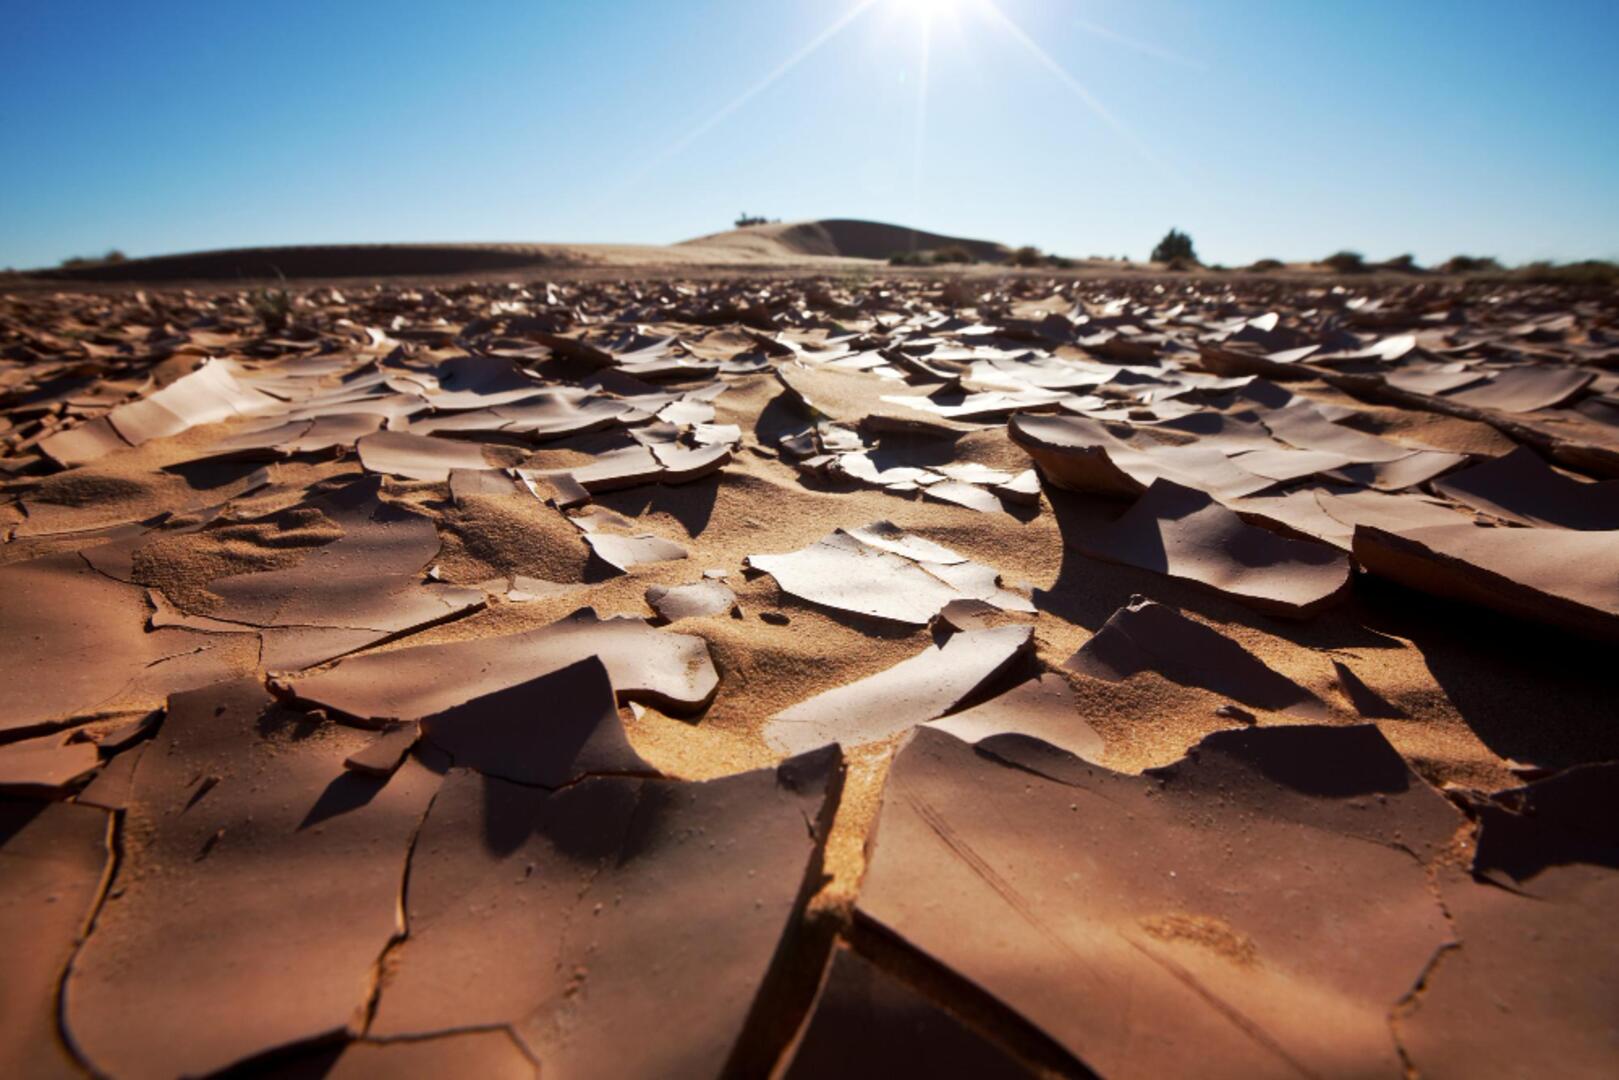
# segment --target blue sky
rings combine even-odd
[[[875,0],[806,52],[857,0],[701,0],[581,3],[98,3],[4,0],[0,54],[0,266],[37,266],[117,247],[132,255],[254,244],[411,241],[671,242],[725,228],[742,209],[781,218],[862,217],[1080,255],[1144,256],[1169,225],[1190,230],[1205,261],[1312,258],[1347,246],[1379,259],[1410,251],[1426,263],[1466,251],[1511,261],[1619,256],[1619,2],[1330,0],[918,0]]]

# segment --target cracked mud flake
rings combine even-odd
[[[1247,471],[1277,481],[1291,481],[1338,469],[1351,463],[1349,458],[1341,454],[1321,451],[1288,449],[1247,450],[1233,456],[1233,461]]]
[[[622,573],[638,566],[683,559],[687,557],[686,549],[672,541],[650,534],[626,536],[597,531],[587,531],[583,538],[596,557]]]
[[[194,426],[243,416],[262,415],[282,408],[281,402],[246,385],[238,379],[239,366],[229,361],[205,361],[201,366],[140,400],[115,407],[106,415],[112,426],[130,444],[137,446],[156,438],[179,434]]]
[[[651,586],[646,590],[645,599],[659,617],[669,623],[686,618],[723,614],[730,611],[736,603],[736,594],[720,580],[706,580],[675,586]]]
[[[999,499],[984,488],[969,483],[948,480],[943,482],[932,484],[923,489],[926,496],[965,507],[983,513],[999,513],[1004,511]]]
[[[768,721],[762,733],[767,744],[778,753],[795,753],[833,742],[853,746],[888,738],[913,726],[949,714],[1009,670],[1032,649],[1032,629],[1025,625],[956,633],[944,642],[863,680],[829,690],[790,707]]]
[[[93,772],[101,762],[95,744],[88,742],[67,742],[62,734],[57,733],[0,745],[0,796],[60,797]]]
[[[605,492],[657,482],[662,477],[663,467],[648,447],[638,444],[597,453],[589,464],[558,471],[567,473],[574,482],[592,494]]]
[[[880,1080],[901,1076],[1020,1078],[1038,1075],[933,1002],[848,947],[836,947],[812,1011],[783,1074],[783,1080],[817,1080],[828,1077]]]
[[[1354,557],[1366,570],[1417,590],[1490,608],[1513,617],[1553,625],[1598,640],[1619,642],[1619,531],[1583,531],[1541,528],[1481,528],[1469,524],[1430,526],[1394,532],[1361,523],[1354,532]]]
[[[1290,539],[1249,524],[1206,494],[1160,479],[1119,519],[1110,525],[1081,534],[1072,542],[1085,554],[1195,582],[1255,608],[1284,617],[1307,618],[1337,601],[1348,586],[1350,570],[1348,561],[1339,550],[1313,542]]]
[[[1161,478],[1224,498],[1244,497],[1274,486],[1277,481],[1246,471],[1217,449],[1204,446],[1133,445],[1113,434],[1104,424],[1088,418],[1018,414],[1009,421],[1008,432],[1013,442],[1026,449],[1047,481],[1061,488],[1119,498],[1133,498]]]
[[[450,470],[448,479],[451,498],[459,506],[468,496],[504,496],[520,494],[517,480],[503,469],[457,469]]]
[[[380,413],[338,413],[299,420],[276,420],[241,431],[210,446],[202,459],[232,456],[255,457],[288,456],[297,453],[314,453],[339,447],[352,448],[359,439],[380,431],[384,418]]]
[[[1391,494],[1373,490],[1340,491],[1317,489],[1311,493],[1320,511],[1339,524],[1346,533],[1344,549],[1349,551],[1355,526],[1363,523],[1398,533],[1433,525],[1471,525],[1472,518],[1448,506],[1415,493]]]
[[[1060,675],[1046,674],[1020,684],[1007,692],[976,706],[930,722],[926,726],[941,730],[990,752],[1009,739],[1032,738],[1050,744],[1081,758],[1096,761],[1104,751],[1102,736],[1080,716],[1074,692]]]
[[[64,989],[64,1022],[74,1042],[96,1070],[121,1077],[166,1077],[212,1072],[264,1052],[347,1029],[363,1017],[373,966],[397,931],[399,897],[409,845],[441,778],[413,759],[386,781],[347,772],[342,760],[365,745],[367,733],[271,710],[271,699],[255,680],[242,680],[174,696],[160,732],[142,754],[126,819],[129,842],[108,899],[74,965]]]
[[[1279,439],[1299,449],[1340,455],[1349,463],[1393,462],[1409,456],[1413,449],[1376,436],[1366,434],[1332,421],[1315,404],[1301,401],[1279,409],[1269,410],[1261,415],[1262,423]]]
[[[608,1060],[619,1075],[719,1075],[739,1040],[787,928],[800,909],[841,778],[841,756],[831,747],[764,769],[700,783],[621,777],[589,777],[556,792],[451,769],[414,848],[406,908],[411,937],[396,951],[394,974],[383,990],[370,1035],[384,1038],[507,1025],[549,1077],[594,1076]]]
[[[886,521],[859,529],[839,530],[796,552],[747,556],[748,566],[771,574],[783,592],[824,607],[915,625],[927,624],[946,604],[958,599],[981,599],[1007,610],[1033,611],[1028,599],[999,588],[995,569],[976,564],[923,538],[908,536]],[[948,561],[926,562],[927,556],[943,554]]]
[[[1441,889],[1460,944],[1439,958],[1411,1002],[1396,1016],[1396,1030],[1413,1065],[1423,1076],[1437,1078],[1493,1075],[1609,1077],[1619,1062],[1619,952],[1611,925],[1619,898],[1619,764],[1580,766],[1517,790],[1500,793],[1481,809],[1481,832],[1471,875],[1455,868],[1441,871]]]
[[[1179,684],[1201,688],[1250,706],[1315,719],[1325,719],[1325,705],[1316,695],[1274,670],[1225,635],[1172,609],[1142,597],[1133,597],[1130,603],[1114,612],[1100,630],[1063,664],[1063,669],[1113,683],[1148,671]]]
[[[114,698],[146,673],[151,664],[195,646],[185,631],[172,630],[150,635],[145,631],[146,611],[142,590],[113,581],[92,569],[76,554],[64,553],[0,567],[0,730],[19,732],[81,715]]]
[[[265,628],[263,665],[272,671],[305,668],[402,632],[437,622],[482,606],[486,598],[481,590],[421,580],[422,571],[440,550],[433,519],[378,499],[382,480],[373,477],[360,480],[309,502],[343,530],[339,539],[313,549],[291,568],[213,578],[207,588],[224,601],[215,613],[220,619]]]
[[[80,1069],[60,1038],[56,1002],[58,984],[91,915],[110,856],[107,812],[96,808],[65,803],[40,803],[0,800],[0,956],[5,957],[5,977],[0,980],[0,1056],[8,1076],[29,1080],[80,1075]]]
[[[420,738],[420,725],[414,721],[395,725],[377,734],[362,748],[348,755],[344,760],[345,767],[358,772],[384,777],[393,775]]]
[[[639,700],[668,711],[688,713],[703,707],[718,688],[718,676],[703,638],[650,627],[644,620],[630,617],[598,618],[593,609],[585,608],[548,626],[512,635],[434,645],[424,645],[342,660],[329,670],[287,680],[290,691],[303,700],[335,708],[358,718],[414,720],[567,666],[594,654],[600,657],[621,700]]]
[[[1522,365],[1517,367],[1496,371],[1488,382],[1447,392],[1444,399],[1476,407],[1495,409],[1512,413],[1523,413],[1552,408],[1567,401],[1585,389],[1596,376],[1597,372],[1564,365]]]
[[[371,472],[442,483],[447,481],[453,469],[483,470],[491,468],[493,464],[482,445],[409,432],[383,431],[360,438],[356,445],[362,465]],[[498,448],[515,459],[516,454],[503,448]]]
[[[517,783],[557,787],[589,774],[657,774],[630,746],[617,709],[613,687],[600,660],[592,656],[559,670],[465,702],[420,720],[421,734],[450,755],[454,764]]]
[[[1419,450],[1395,461],[1352,464],[1328,473],[1330,478],[1387,492],[1403,491],[1431,480],[1463,464],[1468,460],[1466,455],[1432,450]]]
[[[1218,733],[1205,739],[1182,761],[1144,776],[1118,774],[1031,741],[1017,745],[1013,768],[940,731],[920,728],[900,750],[887,782],[857,915],[927,954],[1018,1012],[1099,1073],[1110,1077],[1400,1074],[1387,1015],[1449,935],[1420,860],[1448,843],[1460,819],[1447,802],[1411,772],[1373,727],[1366,728],[1287,727]]]
[[[1505,455],[1441,479],[1433,485],[1438,493],[1485,513],[1520,524],[1584,530],[1619,530],[1619,480],[1593,482],[1576,479],[1552,468],[1527,447],[1519,447]]]

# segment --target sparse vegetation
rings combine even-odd
[[[1016,249],[1010,257],[1010,261],[1013,265],[1021,267],[1038,267],[1045,263],[1045,257],[1039,248],[1031,245],[1026,245]]]
[[[1251,264],[1248,268],[1251,272],[1262,273],[1267,273],[1283,269],[1285,264],[1280,260],[1273,258],[1262,258]]]
[[[1051,266],[1058,269],[1073,269],[1078,265],[1075,259],[1056,255],[1048,256],[1048,261]]]
[[[775,223],[779,223],[781,219],[768,219],[763,216],[755,216],[743,211],[735,221],[735,228],[744,228]]]
[[[1619,286],[1619,264],[1603,260],[1586,260],[1578,262],[1563,264],[1544,262],[1531,263],[1519,268],[1512,276],[1516,279],[1533,284],[1591,286]]]
[[[1198,262],[1192,239],[1187,233],[1171,228],[1153,250],[1150,261],[1173,265],[1178,259],[1181,263],[1194,264]]]
[[[1381,265],[1385,269],[1405,273],[1421,272],[1421,268],[1416,265],[1414,256],[1410,254],[1402,254],[1386,261]]]
[[[1165,261],[1165,266],[1167,270],[1175,272],[1184,272],[1193,270],[1198,268],[1198,264],[1195,259],[1178,256]]]
[[[249,295],[248,302],[255,315],[261,320],[267,333],[277,333],[285,329],[290,320],[292,309],[292,301],[291,296],[285,287],[257,289]]]
[[[967,249],[959,245],[951,245],[936,249],[896,253],[889,257],[890,266],[918,266],[960,264],[973,264],[975,260]]]
[[[1365,272],[1367,268],[1363,256],[1358,252],[1347,250],[1341,250],[1323,259],[1322,263],[1338,274],[1352,274]]]
[[[1493,257],[1480,257],[1465,255],[1456,255],[1443,264],[1440,269],[1448,273],[1466,273],[1499,272],[1503,269],[1498,260]]]
[[[125,261],[126,257],[122,251],[117,249],[110,249],[99,257],[73,256],[61,260],[60,266],[65,269],[71,269],[84,267],[119,263]]]

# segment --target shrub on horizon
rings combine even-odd
[[[1171,264],[1178,260],[1194,264],[1198,262],[1192,239],[1187,233],[1172,227],[1152,252],[1150,261]]]
[[[1251,264],[1248,268],[1251,272],[1262,273],[1267,273],[1284,268],[1284,263],[1278,259],[1272,258],[1262,258]]]
[[[1500,272],[1503,268],[1497,259],[1493,257],[1480,257],[1465,255],[1455,255],[1439,268],[1448,273]]]
[[[1348,250],[1341,250],[1323,259],[1322,263],[1334,271],[1341,274],[1361,273],[1367,269],[1364,258],[1360,253]]]

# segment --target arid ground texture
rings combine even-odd
[[[169,280],[0,282],[0,1071],[9,1077],[333,1076],[1614,1077],[1619,1063],[1619,298],[1613,291],[1431,276],[890,271],[893,237],[782,235],[797,227],[667,249],[530,253],[446,269],[442,260],[244,285],[219,261],[168,266]]]

